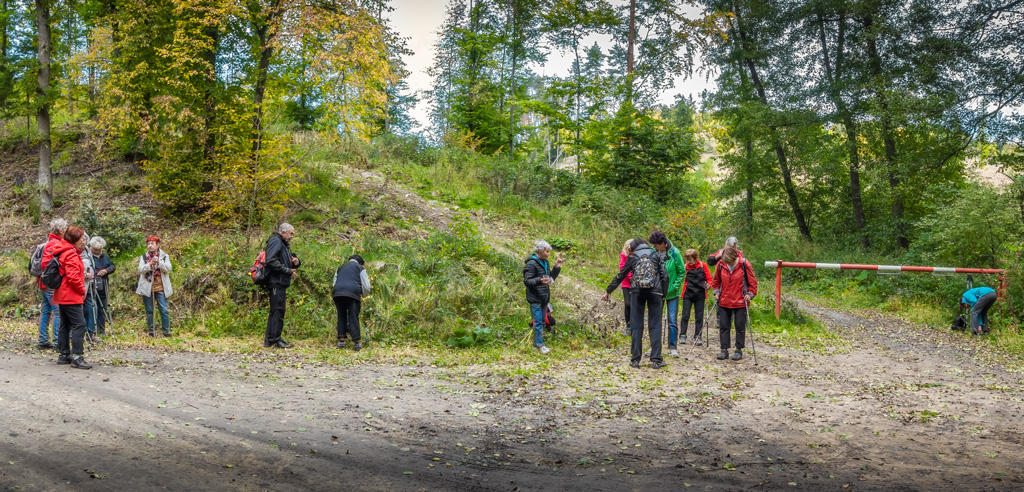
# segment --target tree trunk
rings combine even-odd
[[[206,26],[205,33],[211,44],[210,48],[206,55],[206,60],[208,64],[204,94],[204,137],[203,158],[208,170],[212,170],[212,164],[215,159],[216,136],[213,130],[215,121],[216,103],[215,93],[217,81],[216,77],[217,55],[219,39],[219,25]]]
[[[783,181],[789,202],[800,232],[809,242],[813,240],[797,197],[785,149],[776,128],[772,127],[770,131],[771,140],[779,163],[779,167],[783,177]],[[761,103],[766,109],[770,107],[763,84],[756,69],[755,62],[744,54],[744,59]],[[745,46],[747,42],[747,36],[742,24],[738,11],[736,15],[740,40]]]
[[[263,11],[258,23],[255,27],[260,53],[254,90],[254,107],[251,156],[255,167],[262,142],[263,124],[263,104],[267,83],[270,61],[274,53],[274,49],[272,43],[277,34],[276,23],[281,13],[281,0],[272,0],[267,10]]]
[[[633,86],[634,56],[635,34],[635,24],[636,0],[630,0],[629,27],[627,49],[627,71],[626,75],[627,91],[626,100],[632,103],[633,91]]]
[[[861,193],[859,171],[860,167],[856,125],[848,106],[843,99],[837,83],[841,79],[843,66],[845,38],[845,13],[840,13],[837,40],[835,69],[832,68],[824,26],[824,14],[819,3],[818,15],[819,38],[823,56],[823,61],[828,87],[828,95],[836,107],[846,131],[847,140],[846,145],[849,157],[849,167],[851,202],[854,212],[855,224],[860,235],[861,243],[864,248],[868,248],[871,244],[866,232],[866,223]]]
[[[863,18],[864,27],[867,32],[867,44],[868,64],[875,83],[876,97],[881,112],[882,132],[885,162],[888,170],[888,180],[893,199],[892,208],[892,214],[896,226],[897,246],[905,249],[909,247],[909,238],[906,230],[904,198],[900,187],[901,183],[898,166],[898,157],[890,108],[890,103],[887,96],[884,82],[880,56],[878,52],[875,34],[870,31],[873,25],[873,17],[869,15]]]
[[[52,152],[50,134],[49,94],[50,86],[50,62],[51,48],[49,0],[35,0],[38,37],[38,55],[39,67],[36,92],[38,97],[37,124],[40,139],[38,151],[38,181],[40,196],[40,206],[42,212],[51,212],[53,207],[52,190]]]
[[[746,156],[744,164],[746,184],[745,209],[745,214],[748,223],[747,225],[748,229],[752,229],[753,225],[753,185],[754,181],[753,174],[753,145],[752,138],[748,136],[745,140],[745,144]]]

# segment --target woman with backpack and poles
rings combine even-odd
[[[637,368],[642,357],[643,317],[646,307],[651,343],[651,367],[657,369],[665,366],[661,352],[661,316],[664,297],[669,285],[669,280],[662,255],[656,253],[644,239],[636,238],[630,248],[633,253],[609,284],[601,300],[610,301],[610,295],[631,272],[632,295],[633,303],[631,310],[631,354],[630,367]]]
[[[757,282],[752,265],[745,259],[740,257],[735,247],[728,246],[723,249],[721,257],[711,284],[718,306],[718,320],[721,352],[717,357],[718,361],[729,358],[730,338],[730,325],[735,323],[736,333],[736,349],[731,359],[737,361],[742,359],[742,351],[745,347],[745,338],[748,319],[747,304],[757,295]]]
[[[42,296],[40,331],[40,336],[37,348],[44,349],[53,348],[58,338],[60,321],[58,307],[52,302],[53,290],[46,287],[42,282],[40,278],[42,274],[42,260],[48,250],[52,255],[52,248],[60,243],[68,227],[67,222],[61,218],[55,218],[50,223],[50,231],[46,242],[36,246],[32,253],[29,265],[30,275],[37,278],[37,284]],[[48,337],[51,314],[53,322],[52,338]],[[53,344],[48,340],[53,339]]]

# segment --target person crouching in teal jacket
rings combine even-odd
[[[986,287],[978,287],[968,290],[963,293],[960,303],[961,309],[971,308],[970,319],[970,324],[971,332],[976,334],[989,333],[988,311],[997,299],[997,294],[993,289]]]

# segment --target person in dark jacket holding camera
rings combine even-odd
[[[638,367],[642,356],[643,315],[646,307],[652,348],[650,357],[651,367],[657,369],[665,366],[661,353],[661,315],[664,298],[669,286],[669,278],[662,255],[656,253],[654,249],[642,238],[638,238],[633,241],[631,248],[632,254],[608,286],[602,299],[606,301],[610,300],[610,295],[631,272],[631,280],[633,305],[631,309],[632,318],[631,351],[630,367]]]
[[[362,297],[371,293],[371,284],[367,273],[364,267],[364,259],[359,255],[351,255],[347,263],[337,269],[333,283],[333,299],[337,314],[337,323],[336,327],[338,336],[337,348],[344,349],[346,345],[346,337],[350,336],[354,345],[353,350],[358,351],[362,349],[359,321],[359,315]]]
[[[535,252],[524,261],[523,276],[526,289],[526,299],[530,306],[534,324],[534,345],[542,355],[551,351],[543,342],[544,316],[550,301],[550,286],[557,278],[560,273],[560,268],[563,263],[564,259],[558,258],[552,268],[549,262],[551,248],[550,244],[542,239],[535,242]]]
[[[265,252],[267,275],[267,286],[269,293],[269,312],[264,344],[265,347],[289,348],[291,345],[284,341],[282,337],[286,303],[286,291],[301,264],[299,258],[290,251],[290,242],[295,236],[294,227],[287,223],[282,223],[276,233],[272,234],[268,240]]]

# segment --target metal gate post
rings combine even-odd
[[[775,314],[777,319],[781,318],[780,317],[781,311],[781,279],[782,263],[783,262],[779,261],[776,268],[775,296]]]

